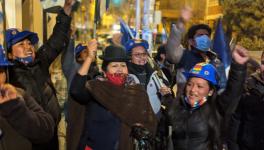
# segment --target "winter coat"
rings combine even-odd
[[[68,45],[69,39],[69,34],[71,19],[72,18],[68,16],[62,11],[58,15],[56,19],[56,24],[53,30],[52,34],[48,40],[36,53],[36,58],[34,62],[29,64],[25,65],[17,61],[14,61],[14,66],[10,67],[9,72],[10,70],[10,83],[18,87],[23,89],[36,100],[39,105],[47,112],[51,114],[56,124],[60,121],[60,112],[61,112],[56,95],[55,90],[52,84],[49,73],[49,66],[55,59],[64,48]],[[58,149],[57,142],[56,131],[55,131],[53,140],[47,144],[40,145],[39,148],[42,149]],[[56,126],[53,127],[56,128]]]
[[[147,94],[143,88],[139,85],[131,85],[126,87],[122,86],[121,87],[112,85],[110,82],[104,81],[93,80],[86,82],[86,76],[80,76],[78,73],[73,80],[70,90],[73,99],[77,101],[81,104],[86,106],[85,122],[81,131],[83,136],[73,138],[74,141],[70,142],[76,143],[78,140],[78,148],[83,149],[85,145],[89,145],[92,149],[101,150],[107,150],[105,149],[114,150],[118,149],[125,150],[129,150],[133,148],[132,141],[129,135],[132,127],[135,123],[140,123],[146,128],[154,135],[156,130],[156,118],[148,100]]]
[[[220,137],[220,115],[225,116],[226,111],[230,105],[232,105],[238,101],[237,97],[241,96],[243,83],[246,75],[246,67],[241,65],[235,64],[233,63],[231,67],[230,74],[226,90],[220,95],[218,95],[214,98],[210,96],[207,101],[203,105],[198,108],[194,109],[189,106],[184,99],[183,96],[176,100],[174,104],[169,113],[172,123],[173,130],[172,137],[173,142],[175,150],[211,150],[216,148],[221,144]]]
[[[146,74],[146,79],[145,88],[147,92],[149,99],[150,103],[155,114],[159,113],[160,112],[161,104],[161,95],[159,95],[159,88],[161,87],[160,83],[157,79],[157,77],[162,83],[164,85],[168,85],[169,87],[169,82],[163,72],[161,81],[158,75],[158,71],[153,70],[148,64],[146,66],[145,64],[144,70]],[[142,84],[140,80],[137,75],[141,70],[138,68],[136,67],[140,67],[140,66],[129,63],[128,65],[129,75],[130,78],[135,81],[136,84]],[[164,84],[165,83],[167,84]]]
[[[235,112],[232,116],[229,126],[229,134],[228,145],[230,150],[260,150],[264,149],[264,116],[263,118],[264,110],[264,81],[260,77],[260,73],[255,73],[249,77],[246,83],[246,87],[245,92],[241,98],[237,108]]]
[[[54,128],[55,124],[53,120],[51,115],[45,112],[36,102],[32,97],[28,95],[21,89],[17,89],[20,96],[16,99],[0,104],[0,128],[4,134],[0,138],[0,150],[34,150],[34,145],[37,144],[47,142],[52,138],[54,132]]]

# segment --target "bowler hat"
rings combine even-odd
[[[7,50],[11,50],[12,45],[13,45],[21,41],[22,40],[27,39],[32,43],[30,44],[35,44],[37,43],[39,39],[37,34],[36,33],[25,30],[20,32],[20,31],[17,30],[19,29],[13,28],[6,30],[6,38]]]
[[[99,58],[105,61],[108,61],[113,62],[111,61],[121,62],[128,61],[128,56],[127,58],[126,52],[124,48],[125,47],[115,45],[111,45],[107,47],[106,47],[103,54],[104,55],[100,55]]]

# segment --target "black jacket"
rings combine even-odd
[[[193,110],[189,106],[182,98],[177,99],[174,105],[171,109],[169,113],[171,118],[173,129],[172,138],[175,150],[211,150],[220,145],[220,115],[223,116],[225,115],[227,109],[231,103],[235,103],[237,99],[234,98],[238,97],[242,92],[242,87],[246,73],[245,67],[237,64],[232,64],[231,67],[230,74],[227,87],[225,91],[221,95],[217,95],[215,98],[211,98],[199,108]]]
[[[68,44],[69,40],[69,34],[71,19],[72,18],[68,16],[62,11],[58,15],[56,19],[56,24],[53,30],[52,34],[48,40],[37,52],[35,61],[31,64],[25,65],[14,60],[14,66],[10,68],[10,83],[25,90],[25,91],[35,99],[46,112],[50,113],[56,123],[58,123],[60,119],[60,109],[56,95],[55,90],[52,84],[49,73],[49,66],[59,54]],[[43,145],[39,147],[46,149],[57,149],[56,146],[52,148],[50,147],[46,147]],[[58,139],[57,138],[54,134],[54,139]],[[58,145],[54,143],[50,145]]]
[[[229,131],[229,135],[228,144],[230,150],[260,150],[264,149],[264,116],[263,118],[264,110],[264,81],[260,78],[260,74],[252,74],[247,81],[246,86],[246,90],[241,99],[235,112],[232,116],[229,127],[230,127]]]
[[[4,134],[0,138],[0,150],[32,150],[32,144],[36,144],[45,142],[49,141],[52,137],[54,132],[54,128],[55,124],[52,118],[48,113],[44,112],[42,108],[37,104],[35,100],[21,89],[17,89],[19,95],[21,95],[16,99],[0,104],[0,128]]]

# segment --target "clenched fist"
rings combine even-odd
[[[248,51],[247,49],[239,45],[236,45],[233,51],[232,52],[232,56],[236,63],[243,65],[244,64],[249,60],[249,56]]]
[[[15,87],[10,84],[2,84],[0,87],[0,104],[1,104],[8,101],[13,100],[17,98],[17,91]]]

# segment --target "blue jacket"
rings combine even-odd
[[[114,150],[118,149],[118,144],[120,129],[120,122],[118,118],[100,104],[96,102],[92,96],[88,93],[86,88],[85,87],[86,80],[86,76],[82,76],[78,74],[77,73],[73,80],[75,81],[71,84],[71,90],[70,90],[73,97],[73,98],[81,104],[85,104],[86,108],[85,117],[84,127],[83,128],[82,133],[79,144],[78,149],[83,150],[84,150],[86,145],[90,147],[94,150],[108,150]]]

